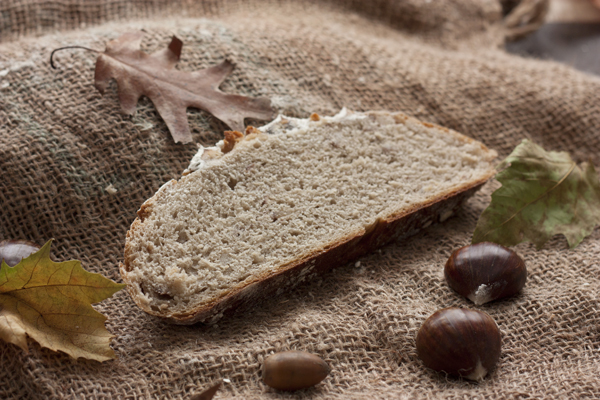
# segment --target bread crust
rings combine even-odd
[[[277,271],[260,274],[253,279],[232,287],[229,291],[207,303],[183,313],[163,313],[155,311],[138,300],[138,294],[133,286],[128,284],[128,291],[138,306],[148,313],[172,323],[186,325],[199,322],[214,323],[226,313],[230,312],[241,306],[247,307],[259,303],[293,287],[302,282],[371,252],[394,240],[407,237],[432,224],[446,219],[458,209],[463,201],[472,195],[496,173],[491,167],[488,174],[477,180],[466,182],[457,189],[440,194],[426,202],[407,210],[400,210],[384,219],[379,219],[369,227],[350,232],[342,239],[326,244],[304,257],[279,267]],[[152,213],[153,205],[165,192],[176,189],[179,182],[172,180],[159,189],[156,194],[142,205],[135,220],[128,231],[124,254],[124,261],[119,266],[123,280],[128,283],[128,274],[131,269],[132,249],[129,245],[129,239],[142,229],[144,219]],[[402,113],[370,112],[364,114],[374,116],[392,116],[397,123],[410,123],[419,124],[431,129],[437,129],[458,137],[471,144],[474,140],[452,130],[417,120]],[[495,153],[481,144],[482,148],[490,154],[490,159],[495,158]],[[241,141],[253,139],[244,137]]]

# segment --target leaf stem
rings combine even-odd
[[[50,64],[53,69],[57,69],[54,63],[53,57],[55,53],[56,52],[61,50],[70,49],[82,49],[96,53],[100,53],[100,51],[82,46],[74,45],[72,46],[68,46],[62,47],[55,49],[51,52],[50,59]]]

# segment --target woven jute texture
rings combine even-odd
[[[94,54],[77,49],[56,53],[57,70],[51,70],[48,60],[51,49],[74,43],[103,51],[106,42],[127,31],[144,29],[143,50],[152,52],[167,45],[173,33],[185,42],[178,69],[190,71],[211,66],[227,58],[238,66],[222,86],[224,92],[271,97],[277,111],[304,118],[314,112],[328,116],[342,109],[403,111],[423,120],[443,125],[480,140],[504,157],[525,137],[549,149],[569,151],[579,161],[589,160],[600,166],[600,79],[555,63],[521,59],[501,50],[506,28],[500,3],[492,0],[262,1],[39,1],[7,0],[0,9],[0,239],[27,239],[42,244],[53,237],[54,260],[78,259],[86,269],[119,281],[118,264],[122,259],[125,235],[141,204],[167,181],[179,177],[200,144],[209,146],[220,139],[225,126],[204,112],[190,108],[188,116],[195,144],[174,144],[150,100],[142,99],[133,118],[121,114],[114,84],[103,97],[93,87]],[[220,377],[229,379],[214,399],[479,399],[536,398],[553,399],[600,398],[600,229],[571,251],[562,235],[554,238],[539,251],[527,243],[514,247],[528,265],[529,277],[525,288],[519,296],[477,307],[448,288],[443,277],[443,266],[452,250],[469,243],[476,221],[498,184],[492,182],[465,204],[457,216],[320,277],[257,307],[240,310],[212,325],[174,326],[154,319],[137,308],[124,290],[95,307],[105,314],[117,359],[103,363],[67,357],[29,342],[29,354],[12,345],[0,342],[0,399],[186,399]],[[448,305],[484,310],[494,318],[502,333],[502,354],[496,369],[480,383],[448,378],[425,368],[416,355],[415,336],[425,318]],[[282,394],[262,384],[260,368],[266,355],[291,348],[319,354],[333,368],[329,377],[312,389]]]

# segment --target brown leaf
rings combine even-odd
[[[76,260],[56,263],[49,259],[51,240],[38,251],[25,258],[12,268],[2,260],[0,266],[0,339],[21,347],[24,351],[28,351],[26,336],[36,341],[42,346],[55,351],[62,351],[75,358],[81,357],[104,362],[115,357],[114,351],[109,346],[112,335],[106,330],[104,324],[106,317],[95,310],[91,305],[107,298],[124,287],[96,273],[90,273],[83,269],[80,262]]]
[[[234,130],[243,131],[245,117],[263,120],[271,119],[273,115],[269,98],[253,98],[221,92],[218,87],[234,68],[233,64],[227,60],[210,68],[193,72],[178,71],[173,68],[181,56],[182,41],[174,36],[167,48],[148,55],[139,49],[143,32],[134,32],[125,34],[107,44],[106,49],[97,59],[95,73],[95,87],[103,94],[111,78],[117,81],[119,97],[123,113],[134,114],[139,98],[144,95],[150,98],[168,127],[175,142],[190,143],[192,138],[188,124],[186,111],[187,107],[195,107],[209,112]]]
[[[197,393],[191,396],[190,400],[211,400],[221,386],[223,382],[222,380],[221,380],[216,383],[211,385],[210,387],[199,393]]]

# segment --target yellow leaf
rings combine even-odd
[[[99,302],[111,296],[126,285],[113,282],[99,274],[85,271],[78,260],[56,263],[49,259],[51,239],[38,251],[32,254],[13,267],[9,267],[3,260],[0,269],[0,339],[18,346],[28,352],[26,335],[36,341],[42,346],[57,351],[62,351],[75,358],[81,357],[101,361],[105,361],[114,358],[115,354],[109,346],[112,335],[107,331],[104,325],[106,317],[92,308],[91,304]]]

